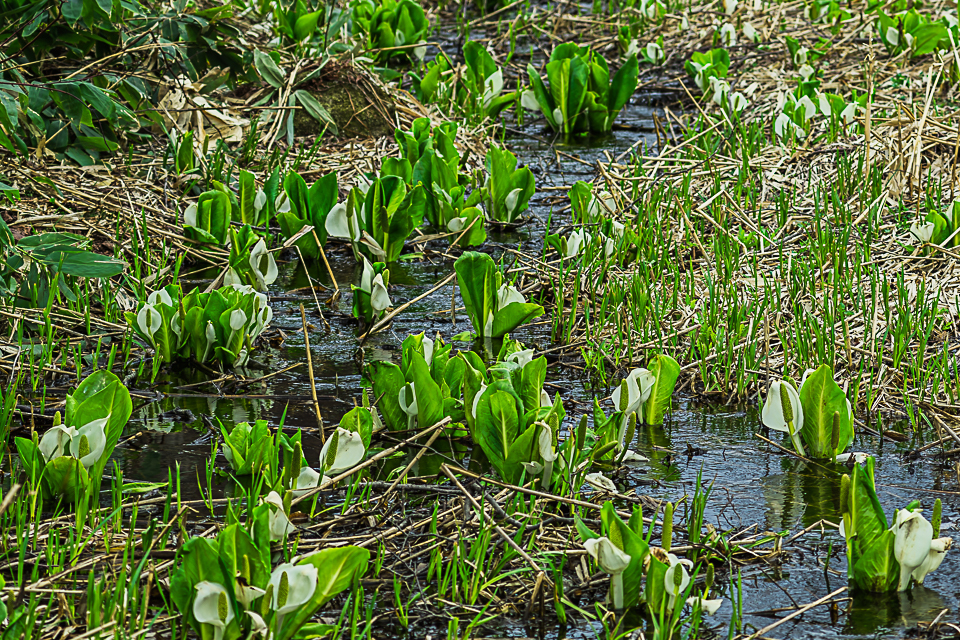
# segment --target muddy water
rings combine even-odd
[[[228,424],[262,418],[277,426],[286,409],[285,425],[304,428],[307,459],[318,459],[319,445],[310,394],[299,307],[306,308],[317,393],[325,423],[335,423],[358,401],[361,382],[358,359],[360,329],[351,318],[349,284],[360,277],[354,261],[344,250],[330,251],[331,267],[344,295],[337,309],[321,304],[323,319],[308,289],[308,276],[296,261],[283,266],[273,293],[274,327],[287,336],[281,345],[258,350],[254,358],[266,368],[254,376],[284,371],[235,393],[245,397],[219,397],[204,373],[163,378],[157,389],[170,395],[135,412],[129,433],[144,432],[117,454],[127,480],[164,480],[169,466],[179,461],[185,491],[200,477],[216,438],[201,418],[202,414]],[[838,522],[839,475],[784,457],[754,437],[760,422],[755,408],[708,407],[682,398],[662,428],[640,429],[635,447],[651,461],[628,468],[616,478],[623,488],[674,501],[693,492],[698,473],[714,487],[705,518],[720,530],[798,532],[822,519]],[[655,146],[650,106],[628,105],[620,119],[624,128],[589,146],[554,145],[549,132],[534,126],[510,133],[506,142],[535,172],[539,189],[532,202],[533,221],[511,233],[491,233],[485,248],[496,253],[519,246],[538,254],[551,216],[554,228],[570,219],[548,203],[563,191],[549,190],[592,178],[596,159],[615,158],[632,148]],[[960,601],[960,553],[953,551],[924,587],[899,596],[860,596],[842,604],[839,618],[822,606],[777,628],[773,637],[860,637],[897,636],[919,620],[932,621],[944,608],[951,610],[943,619],[954,620]],[[808,532],[789,545],[787,555],[741,568],[746,623],[760,629],[776,619],[762,612],[809,603],[846,584],[843,540],[833,529]],[[960,519],[959,471],[937,462],[901,463],[901,454],[922,444],[918,441],[894,447],[860,435],[853,449],[877,455],[878,490],[888,514],[917,497],[929,508],[937,496],[943,498],[946,536]],[[362,346],[364,359],[399,359],[399,342],[413,332],[441,333],[446,339],[470,327],[462,310],[451,321],[451,305],[462,305],[453,283],[409,307],[388,330],[369,338]],[[391,268],[391,297],[395,307],[420,295],[453,271],[451,262],[430,256],[423,260],[401,263]],[[550,368],[550,379],[561,388],[571,423],[589,408],[594,393],[570,372],[557,366]],[[550,346],[549,322],[523,328],[513,336],[541,350]],[[596,637],[595,627],[547,628],[548,637]],[[720,592],[727,600],[712,622],[723,634],[731,613],[729,582]],[[495,630],[506,636],[528,635],[532,631],[506,624]],[[310,279],[329,288],[332,284],[325,270],[311,269]],[[729,580],[727,572],[720,571],[717,583]]]

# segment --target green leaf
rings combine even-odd
[[[661,354],[654,357],[648,368],[656,377],[648,399],[643,406],[644,418],[647,424],[654,425],[662,424],[664,416],[670,408],[673,391],[680,372],[679,364],[671,356]]]
[[[326,123],[330,132],[335,136],[339,134],[338,128],[332,116],[314,96],[308,92],[303,90],[294,91],[294,96],[302,107],[303,106],[309,115],[319,122]]]
[[[501,473],[506,480],[505,468],[510,448],[517,436],[519,428],[517,408],[515,398],[505,391],[498,390],[491,386],[483,393],[477,406],[476,421],[479,444],[490,461]]]
[[[79,460],[70,456],[62,456],[51,460],[44,467],[42,478],[43,485],[51,495],[61,497],[71,502],[76,501],[89,495],[90,479],[87,471]],[[96,487],[95,495],[99,493],[99,487]]]
[[[298,17],[293,27],[294,38],[299,42],[311,37],[317,29],[318,21],[322,12],[318,11],[305,14]]]
[[[411,363],[406,375],[406,381],[414,383],[414,388],[418,409],[418,424],[421,429],[429,427],[443,419],[443,400],[439,385],[434,381],[424,358],[420,353],[414,351],[410,353]]]
[[[517,327],[533,319],[543,315],[544,311],[542,306],[532,303],[525,303],[513,302],[498,310],[495,317],[493,325],[492,337],[497,338],[501,337],[511,332]]]
[[[900,568],[894,553],[895,533],[891,530],[884,530],[878,539],[866,549],[853,566],[852,576],[854,582],[858,588],[871,592],[880,593],[891,591],[895,589],[899,581]]]
[[[485,338],[484,331],[485,321],[496,307],[498,281],[496,268],[491,257],[487,254],[475,252],[465,252],[454,264],[460,292],[467,313],[479,338]]]
[[[601,509],[601,519],[607,532],[607,537],[619,548],[631,557],[630,563],[623,573],[624,603],[625,607],[632,607],[639,602],[643,577],[643,565],[649,549],[647,543],[626,523],[617,515],[612,503],[607,500]]]
[[[833,417],[835,412],[840,414],[839,426],[840,430],[839,451],[844,449],[852,442],[853,436],[845,395],[833,378],[832,369],[827,365],[821,365],[814,373],[810,374],[802,386],[799,393],[803,412],[803,423],[801,435],[812,456],[816,458],[831,458],[835,453],[832,448],[832,435]]]
[[[343,416],[340,423],[341,428],[360,434],[365,449],[369,449],[373,430],[373,419],[370,410],[364,407],[357,406],[352,409]]]
[[[161,488],[168,487],[168,482],[157,482],[153,483],[145,482],[133,482],[129,483],[124,483],[121,489],[121,493],[125,495],[147,493]]]
[[[607,106],[610,116],[611,121],[628,101],[636,89],[638,76],[638,63],[636,55],[632,55],[620,68],[614,76],[610,84],[611,88],[608,98]]]
[[[277,89],[281,89],[285,84],[285,75],[269,55],[264,53],[259,50],[254,50],[254,63],[257,70],[260,75],[268,84]]]
[[[383,417],[385,425],[392,430],[403,430],[407,428],[407,415],[399,405],[399,392],[406,383],[404,376],[400,368],[395,364],[383,361],[374,361],[370,366],[374,395],[376,405]]]

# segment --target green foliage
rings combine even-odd
[[[806,377],[799,392],[803,413],[803,426],[800,433],[809,452],[814,458],[833,458],[844,451],[853,441],[854,431],[849,403],[842,390],[833,379],[833,370],[827,365],[821,365],[816,371]],[[838,446],[832,445],[835,439]]]
[[[46,495],[60,497],[77,503],[86,498],[96,502],[104,469],[132,413],[132,403],[129,392],[116,375],[107,371],[97,371],[84,379],[74,392],[66,397],[64,424],[60,425],[58,413],[52,426],[39,441],[19,437],[14,441],[24,469],[33,487],[42,488]]]
[[[422,7],[413,0],[382,0],[378,3],[373,0],[356,0],[352,5],[353,35],[362,35],[366,50],[375,50],[375,60],[383,64],[392,58],[415,60],[422,59],[425,52],[425,40],[429,26]],[[403,49],[387,50],[405,45],[420,45]]]
[[[184,544],[178,558],[178,564],[171,577],[170,592],[173,602],[196,633],[205,638],[215,636],[223,640],[234,640],[254,634],[257,622],[262,623],[273,638],[288,640],[296,636],[323,605],[352,584],[367,571],[370,553],[365,549],[351,546],[325,549],[303,557],[295,564],[281,564],[271,570],[270,540],[263,532],[268,529],[266,504],[256,508],[248,530],[235,523],[220,532],[216,539],[192,538]],[[213,602],[205,601],[212,594]]]
[[[327,218],[337,205],[338,193],[337,173],[333,172],[322,176],[308,188],[304,179],[297,173],[292,171],[287,173],[283,183],[283,195],[277,211],[277,219],[283,236],[288,239],[299,233],[304,226],[310,225],[314,229],[298,239],[295,243],[306,258],[319,259],[321,247],[327,243]]]
[[[712,90],[711,78],[718,79],[726,78],[730,64],[730,57],[726,49],[711,49],[707,53],[695,52],[691,55],[691,59],[685,62],[684,67],[688,74],[694,81],[697,86],[705,96]]]
[[[517,92],[502,93],[504,85],[503,72],[496,63],[487,48],[477,41],[470,40],[465,43],[463,50],[466,67],[464,81],[472,102],[479,107],[480,112],[485,116],[491,118],[496,118],[503,109],[517,99]]]
[[[220,245],[225,244],[232,215],[232,207],[228,194],[218,189],[214,189],[201,194],[197,203],[189,205],[184,213],[184,233],[186,237],[197,242]]]
[[[129,311],[125,315],[129,326],[155,349],[156,356],[164,363],[172,363],[179,359],[193,358],[196,362],[203,363],[213,359],[227,367],[242,367],[247,361],[256,339],[272,319],[272,312],[265,296],[246,286],[229,285],[208,293],[203,293],[197,288],[182,298],[179,286],[170,285],[163,289],[152,293],[135,314]]]
[[[610,77],[608,65],[603,57],[586,48],[582,48],[572,43],[565,43],[555,47],[546,66],[547,77],[550,83],[549,90],[532,65],[528,65],[528,73],[536,102],[552,128],[566,135],[585,132],[600,133],[612,130],[612,122],[637,88],[638,64],[635,55],[628,58],[614,76]]]
[[[367,191],[362,212],[362,227],[368,234],[360,245],[360,250],[374,261],[395,262],[400,256],[405,242],[413,230],[422,223],[425,207],[425,189],[420,183],[409,189],[403,178],[393,175],[375,178]]]
[[[517,168],[517,160],[513,153],[492,144],[485,158],[485,166],[489,177],[483,191],[491,219],[509,223],[515,221],[528,207],[530,199],[535,191],[535,182],[533,174],[529,167]]]
[[[454,264],[460,291],[466,310],[478,338],[485,339],[502,337],[522,324],[542,315],[544,311],[542,306],[526,302],[522,295],[512,286],[502,282],[502,275],[488,254],[474,252],[465,252]]]
[[[953,48],[948,38],[947,27],[944,23],[931,20],[914,9],[891,16],[878,9],[877,13],[878,17],[877,26],[879,35],[881,40],[891,55],[896,55],[904,51],[908,51],[911,58],[925,55],[939,49],[949,50]]]

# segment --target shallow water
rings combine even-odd
[[[303,304],[310,324],[311,353],[323,420],[333,425],[359,400],[361,380],[357,357],[359,328],[350,316],[349,283],[358,281],[359,271],[348,252],[335,249],[329,253],[331,267],[344,295],[336,309],[321,303],[323,319],[309,290],[303,267],[294,262],[281,266],[281,276],[273,291],[274,327],[287,335],[281,345],[260,349],[253,357],[265,367],[254,376],[283,371],[265,381],[225,392],[247,397],[218,397],[205,374],[167,376],[156,389],[171,395],[136,410],[128,433],[144,432],[116,453],[127,480],[165,480],[168,467],[180,463],[185,493],[196,496],[195,478],[201,477],[215,437],[201,418],[203,414],[227,424],[263,418],[276,427],[286,409],[285,425],[303,428],[307,459],[318,458],[319,444],[311,401],[299,305]],[[698,473],[714,487],[705,520],[722,530],[797,532],[823,519],[838,523],[839,476],[785,456],[754,437],[759,425],[756,407],[715,407],[680,398],[662,428],[640,428],[635,448],[651,460],[617,475],[623,489],[673,501],[693,493]],[[555,226],[570,219],[548,203],[564,191],[549,190],[593,177],[596,160],[657,144],[652,125],[653,106],[628,105],[619,121],[626,127],[590,145],[551,145],[550,133],[533,124],[507,136],[510,147],[536,173],[538,190],[531,203],[532,222],[510,233],[491,233],[484,250],[498,252],[519,246],[538,256],[550,217]],[[949,621],[960,606],[960,555],[954,550],[921,589],[887,597],[857,595],[838,618],[820,606],[770,632],[776,637],[874,637],[900,634],[919,620],[930,621],[947,607]],[[843,540],[834,529],[808,533],[786,547],[786,555],[742,567],[744,608],[747,624],[760,629],[776,619],[756,613],[809,603],[846,584]],[[922,444],[918,441],[891,447],[868,435],[858,435],[853,449],[877,455],[877,483],[887,514],[918,497],[928,509],[936,497],[942,498],[946,536],[960,513],[957,469],[935,462],[901,463],[901,454]],[[462,304],[452,282],[403,312],[388,330],[371,337],[362,347],[365,359],[399,359],[399,342],[413,332],[441,333],[445,339],[469,329],[469,321],[461,311],[451,323],[450,306]],[[452,272],[452,263],[430,254],[423,260],[391,267],[391,295],[394,307],[416,297]],[[568,370],[551,365],[549,379],[561,386],[570,425],[589,409],[594,394]],[[550,347],[549,322],[521,328],[513,337],[542,349]],[[596,629],[589,627],[547,628],[547,636],[595,637]],[[727,601],[711,622],[720,629],[730,617],[729,586],[720,590]],[[529,630],[508,623],[494,628],[505,636],[528,635]],[[331,288],[331,280],[323,268],[310,270],[312,281]],[[168,414],[172,409],[187,409],[194,417]],[[718,572],[718,585],[729,578],[725,572]],[[831,551],[828,570],[821,558]]]

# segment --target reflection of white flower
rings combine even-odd
[[[584,480],[593,487],[611,493],[617,493],[616,487],[610,479],[605,477],[602,473],[596,472],[585,476]]]

